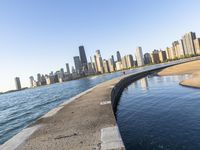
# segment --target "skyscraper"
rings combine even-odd
[[[82,69],[81,64],[81,62],[79,56],[75,56],[74,59],[74,63],[76,71],[76,73],[81,74],[81,69],[82,71],[81,67]]]
[[[96,60],[95,59],[97,58],[94,58],[94,63],[92,57],[90,57],[90,61],[91,61],[92,68],[95,74],[97,72],[96,67]],[[88,69],[89,71],[89,66]]]
[[[199,56],[200,52],[200,38],[198,38],[194,40],[195,51],[197,55],[198,54]]]
[[[123,56],[121,60],[123,69],[127,69],[128,68],[126,58],[126,56],[124,56],[124,58]]]
[[[40,73],[38,73],[37,76],[38,86],[41,86],[42,84],[42,78]]]
[[[30,78],[29,76],[30,82],[30,87],[34,87],[34,77],[32,75]]]
[[[151,57],[152,63],[156,64],[160,63],[159,55],[159,51],[158,50],[154,50],[151,55]]]
[[[16,76],[15,81],[16,90],[21,90],[21,84],[20,79],[21,78],[17,77]]]
[[[186,33],[183,37],[182,39],[183,41],[184,50],[186,55],[194,55],[195,53],[194,41],[193,43],[194,39],[196,39],[196,34],[193,32],[188,32],[190,33]]]
[[[100,50],[96,50],[96,56],[97,68],[98,72],[103,73],[104,73],[103,62],[101,55]]]
[[[79,46],[79,50],[80,58],[82,69],[83,71],[87,71],[88,69],[87,62],[87,58],[85,52],[84,46]]]
[[[116,67],[115,64],[114,56],[112,54],[111,58],[114,69],[114,71]]]
[[[108,61],[109,68],[110,72],[114,72],[115,70],[112,58],[111,57]]]
[[[94,55],[94,64],[96,73],[100,72],[98,70],[97,62],[96,55]]]
[[[168,47],[167,46],[166,51],[167,59],[170,60],[175,59],[175,53],[173,48],[171,46],[170,48]],[[153,60],[152,59],[152,61],[153,61]]]
[[[109,73],[110,71],[108,63],[108,61],[104,59],[103,62],[104,71],[105,73]]]
[[[121,55],[119,51],[118,50],[116,56],[117,54],[117,61],[120,62],[121,60]]]
[[[69,74],[70,74],[70,70],[69,65],[70,64],[66,63],[66,73]]]
[[[64,80],[65,74],[64,73],[64,69],[62,67],[58,73],[58,79],[61,84]]]
[[[123,67],[121,61],[120,62],[116,62],[116,70],[118,71],[123,69]]]
[[[143,66],[144,64],[144,60],[143,56],[142,49],[141,47],[137,47],[136,50],[136,55],[137,65],[139,66]]]
[[[159,54],[159,58],[160,62],[165,62],[167,59],[166,51],[163,51],[161,50],[157,53]]]
[[[145,53],[144,56],[144,62],[145,64],[149,64],[152,63],[151,59],[151,55],[149,53]]]
[[[182,38],[180,41],[179,39],[179,51],[180,57],[184,57],[185,55],[184,47]]]
[[[132,68],[134,65],[133,56],[131,55],[126,55],[126,58],[127,68]]]

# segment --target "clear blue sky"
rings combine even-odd
[[[185,32],[194,31],[199,35],[200,31],[200,13],[199,8],[200,4],[200,0],[0,0],[0,67],[1,71],[0,82],[0,91],[3,91],[15,88],[14,83],[14,77],[19,75],[23,86],[29,86],[29,76],[39,73],[48,73],[51,71],[55,71],[65,66],[65,62],[69,62],[70,66],[73,65],[73,56],[78,55],[78,45],[85,45],[87,57],[93,55],[96,49],[100,49],[103,57],[108,58],[118,50],[123,54],[134,54],[134,51],[137,46],[142,46],[144,52],[168,46],[175,40],[180,39]]]

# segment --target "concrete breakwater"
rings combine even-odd
[[[67,101],[51,111],[39,119],[32,125],[21,132],[0,146],[0,149],[6,150],[15,149],[21,149],[19,150],[28,149],[53,149],[51,150],[60,149],[104,149],[125,149],[123,142],[121,138],[115,118],[114,113],[116,109],[119,98],[124,88],[134,81],[147,75],[155,71],[174,65],[197,59],[193,57],[193,59],[177,61],[176,62],[152,66],[141,68],[143,69],[137,69],[135,73],[114,79],[111,80],[98,85],[75,97]]]

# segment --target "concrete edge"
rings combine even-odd
[[[73,97],[65,101],[59,105],[55,108],[51,110],[41,117],[39,119],[51,117],[53,116],[58,112],[66,105],[74,101],[84,95],[87,94],[87,93],[92,91],[96,86],[95,86],[91,88]]]
[[[101,129],[101,150],[110,150],[125,149],[124,144],[121,137],[118,126],[117,125],[115,126]]]
[[[26,128],[24,129],[12,138],[7,141],[7,142],[2,145],[0,145],[0,149],[3,150],[14,150],[16,149],[25,142],[28,138],[29,137],[37,130],[43,126],[41,125],[37,125],[32,127]]]

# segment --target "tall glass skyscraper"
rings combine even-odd
[[[76,71],[76,73],[80,74],[82,70],[81,69],[81,62],[79,56],[74,56],[74,63]]]
[[[120,62],[121,62],[121,56],[119,51],[117,51],[117,61]]]
[[[143,57],[142,48],[141,47],[137,47],[136,51],[136,55],[137,65],[139,66],[143,66],[144,65],[144,61]]]
[[[80,59],[83,71],[87,71],[88,70],[87,63],[87,59],[85,51],[84,46],[79,46],[79,49]]]
[[[21,90],[21,84],[20,79],[21,78],[17,77],[16,76],[15,81],[16,90]]]

